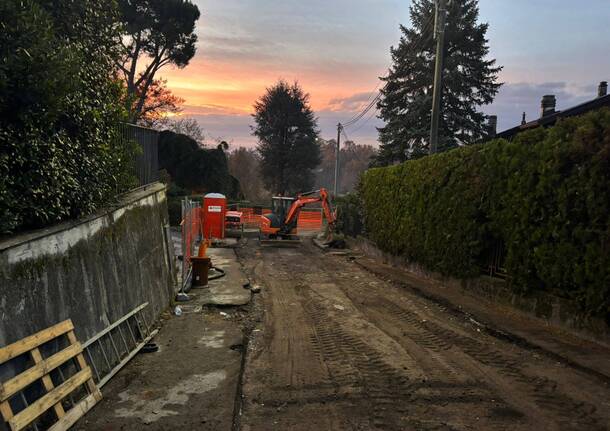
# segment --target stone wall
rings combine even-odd
[[[73,320],[78,338],[82,343],[144,302],[149,302],[145,316],[152,323],[169,304],[175,287],[172,266],[173,252],[169,236],[165,185],[156,183],[126,194],[116,206],[84,219],[13,237],[0,241],[0,346],[6,345],[68,318]]]

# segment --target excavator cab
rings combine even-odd
[[[264,215],[262,219],[263,228],[261,229],[264,234],[264,240],[268,240],[272,241],[277,239],[294,241],[298,240],[294,231],[296,227],[296,218],[292,221],[287,222],[288,215],[297,198],[292,197],[272,196],[271,211],[273,212]]]
[[[284,197],[278,196],[272,198],[272,212],[262,216],[261,220],[260,237],[261,243],[269,244],[278,241],[286,245],[289,242],[296,243],[300,243],[296,230],[299,214],[302,207],[314,203],[321,203],[331,231],[335,221],[335,215],[332,209],[327,191],[323,189],[313,191],[299,194],[297,197]]]
[[[273,227],[280,227],[288,214],[290,209],[296,200],[296,198],[292,197],[288,197],[276,196],[272,198],[271,209],[272,213],[274,220],[271,225]]]

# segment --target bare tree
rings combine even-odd
[[[165,80],[159,79],[154,79],[148,89],[148,94],[143,97],[144,102],[139,115],[139,123],[152,128],[161,128],[169,119],[168,114],[178,114],[181,110],[180,105],[185,101],[181,98],[177,97],[167,88]],[[139,98],[139,93],[135,93],[137,94]]]
[[[228,154],[228,164],[230,174],[239,180],[242,191],[246,199],[255,203],[266,203],[270,200],[270,195],[269,191],[265,189],[260,171],[260,158],[256,150],[241,147],[234,150]]]
[[[344,193],[353,191],[357,185],[361,174],[367,169],[376,153],[376,149],[369,145],[357,144],[349,140],[342,144],[340,155],[339,186],[339,192]],[[316,170],[316,187],[323,187],[330,188],[334,181],[335,155],[336,141],[332,139],[328,141],[320,141],[321,153],[322,156],[320,164]]]
[[[176,133],[188,136],[197,142],[197,143],[201,148],[205,148],[205,135],[204,131],[196,120],[192,118],[170,118],[166,117],[159,128],[159,129],[170,130]]]

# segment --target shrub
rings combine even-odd
[[[182,219],[182,204],[181,204],[183,197],[168,196],[168,208],[169,222],[171,226],[180,226]]]
[[[495,244],[504,244],[507,269],[512,287],[521,292],[544,290],[575,300],[591,313],[607,313],[610,309],[610,169],[610,110],[603,109],[577,118],[566,119],[549,129],[540,128],[518,135],[513,141],[497,140],[484,144],[459,149],[390,167],[370,169],[363,177],[360,193],[363,204],[366,230],[370,238],[382,249],[420,263],[432,270],[456,277],[473,277],[480,273],[480,266]]]
[[[337,197],[334,200],[334,204],[337,212],[336,231],[353,237],[356,237],[364,233],[364,229],[362,209],[362,205],[358,193],[350,193],[343,196]]]
[[[121,87],[112,77],[116,49],[114,4],[110,2],[59,0],[52,2],[29,0],[7,0],[0,3],[0,141],[0,234],[22,229],[40,227],[68,218],[78,217],[91,212],[131,185],[129,150],[118,145],[116,125],[125,117],[120,103]]]
[[[229,174],[227,157],[222,148],[208,149],[201,148],[196,141],[186,135],[174,133],[168,130],[160,133],[159,144],[159,158],[160,168],[165,169],[175,184],[175,187],[184,190],[186,195],[196,191],[204,193],[213,192],[223,193],[230,198],[239,198],[241,195],[239,182]]]

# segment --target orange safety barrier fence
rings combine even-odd
[[[188,268],[191,262],[191,258],[195,252],[193,249],[194,242],[202,233],[202,208],[195,207],[185,214],[184,218],[181,223],[184,243],[183,254],[183,262],[186,268]]]
[[[246,228],[260,228],[260,220],[261,214],[255,214],[255,210],[252,208],[240,208],[239,211],[242,212],[242,222]],[[272,211],[268,209],[262,209],[261,213],[266,214]]]
[[[297,223],[297,230],[308,231],[321,231],[323,228],[323,212],[319,209],[313,209],[311,210],[301,210]],[[238,210],[242,212],[242,222],[246,228],[251,228],[255,229],[260,228],[260,221],[261,215],[255,213],[254,208],[241,208]],[[260,211],[263,214],[271,213],[270,209],[265,208]]]
[[[297,230],[304,231],[318,231],[322,230],[323,226],[323,215],[321,210],[302,210],[299,215],[297,222]]]

